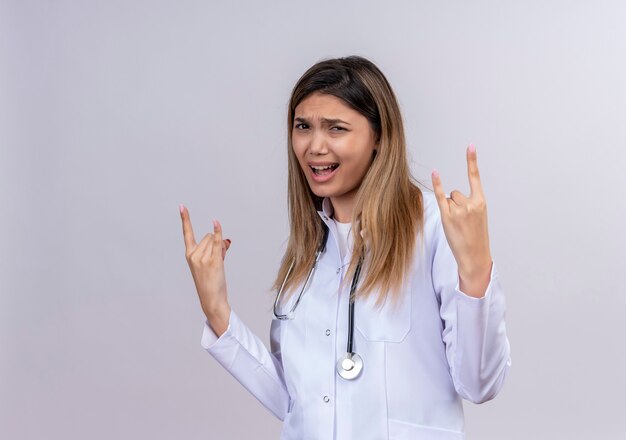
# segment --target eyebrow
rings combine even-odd
[[[351,124],[347,122],[337,118],[320,118],[322,124],[328,124],[328,125],[340,123],[351,125]],[[296,117],[294,121],[299,122],[307,123],[310,121],[306,118],[300,117]]]

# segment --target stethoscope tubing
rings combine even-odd
[[[349,301],[348,330],[348,334],[347,353],[353,353],[353,341],[354,337],[353,333],[354,327],[354,308],[355,298],[353,297],[360,274],[362,261],[360,259],[356,268],[355,273],[353,277],[351,285]]]
[[[329,231],[327,226],[324,224],[323,238],[316,252],[314,263],[308,274],[304,284],[291,310],[286,314],[279,314],[277,311],[277,305],[282,294],[284,287],[296,261],[292,261],[285,277],[277,294],[274,302],[273,311],[276,318],[282,320],[293,319],[294,313],[308,284],[316,269],[318,261],[322,253],[325,252],[327,239]]]
[[[355,270],[351,285],[349,299],[347,351],[345,356],[338,361],[336,366],[337,372],[342,378],[351,380],[359,376],[363,367],[363,362],[361,357],[353,351],[354,347],[354,329],[355,301],[354,294],[360,275],[362,264],[362,257],[361,257]],[[293,306],[287,314],[279,314],[277,311],[277,305],[282,294],[285,285],[296,261],[291,263],[284,280],[276,296],[274,303],[274,314],[276,318],[282,320],[293,319],[295,311],[307,286],[315,271],[319,259],[322,253],[325,252],[329,229],[327,225],[323,224],[324,233],[323,238],[316,252],[315,261]]]

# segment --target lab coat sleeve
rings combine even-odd
[[[433,286],[440,304],[440,315],[444,325],[442,336],[446,351],[447,358],[455,388],[461,397],[474,403],[482,403],[493,399],[501,389],[511,364],[510,345],[506,334],[504,293],[500,283],[496,263],[492,262],[490,281],[482,298],[472,297],[459,290],[458,266],[448,243],[439,217],[434,238],[432,272]]]
[[[243,323],[235,312],[231,309],[227,330],[218,338],[209,325],[209,320],[205,321],[200,345],[210,354],[233,376],[269,410],[280,420],[284,420],[289,406],[290,399],[284,378],[279,342],[280,338],[280,321],[273,319],[270,331],[271,346],[272,351],[268,350],[262,341]]]

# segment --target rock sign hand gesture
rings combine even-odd
[[[438,171],[432,171],[432,181],[441,216],[444,232],[447,240],[458,266],[460,290],[468,295],[479,298],[484,296],[491,277],[492,260],[489,243],[486,201],[483,192],[477,162],[477,155],[474,145],[470,144],[466,151],[470,189],[470,196],[466,197],[458,190],[452,190],[448,199],[445,194]]]
[[[196,243],[188,211],[182,203],[179,208],[182,221],[184,241],[186,250],[185,255],[190,268],[203,311],[215,333],[219,336],[227,329],[230,315],[230,307],[228,303],[224,264],[225,255],[231,244],[230,239],[222,240],[222,226],[217,220],[213,220],[214,232],[206,234],[198,244]]]

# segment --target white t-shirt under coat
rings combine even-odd
[[[333,220],[337,228],[338,236],[338,243],[340,250],[340,257],[342,261],[346,258],[347,253],[351,246],[348,244],[351,243],[351,223],[342,223],[333,218]]]

